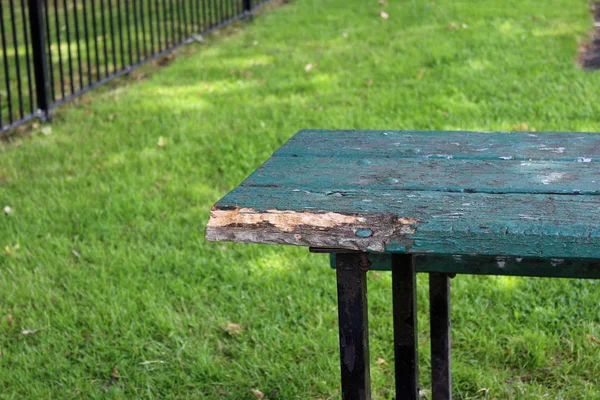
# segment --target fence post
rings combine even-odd
[[[244,12],[249,20],[252,20],[253,16],[252,12],[253,4],[253,0],[243,0],[243,6]]]
[[[43,120],[51,120],[51,108],[50,85],[48,70],[47,56],[45,48],[45,28],[42,4],[42,0],[28,0],[32,46],[35,82],[38,110],[41,111]]]

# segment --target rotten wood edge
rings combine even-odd
[[[228,207],[223,209],[216,206],[211,209],[210,218],[206,227],[206,241],[227,241],[269,244],[286,244],[319,248],[340,248],[361,251],[384,252],[389,241],[405,238],[416,232],[417,219],[407,217],[399,217],[394,214],[344,214],[332,212],[301,212],[271,209],[264,211],[258,211],[252,208]]]

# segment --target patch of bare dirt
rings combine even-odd
[[[582,46],[579,57],[579,62],[583,68],[593,70],[600,69],[600,2],[593,2],[591,11],[594,22],[594,28],[591,41],[587,45]]]

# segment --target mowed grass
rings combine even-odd
[[[335,278],[325,255],[311,255],[305,248],[207,243],[203,237],[210,206],[251,172],[299,128],[429,129],[598,131],[600,119],[600,75],[579,69],[575,62],[578,46],[593,26],[586,1],[558,0],[407,1],[380,5],[377,1],[299,0],[261,15],[254,21],[187,48],[183,56],[144,79],[105,87],[57,111],[51,133],[41,127],[0,147],[0,207],[11,206],[11,212],[0,216],[0,398],[168,398],[255,399],[252,389],[261,391],[269,399],[340,399]],[[453,281],[453,386],[457,399],[600,399],[600,284],[595,281],[458,276]],[[393,365],[390,273],[369,273],[369,287],[372,376],[375,399],[393,398]],[[429,388],[427,275],[419,276],[419,332],[422,385]]]

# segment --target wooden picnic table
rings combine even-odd
[[[392,270],[394,324],[395,372],[397,399],[419,399],[416,321],[416,272],[429,272],[432,374],[432,396],[434,400],[451,399],[450,314],[450,278],[455,274],[471,274],[587,278],[600,278],[600,133],[514,132],[304,130],[295,135],[243,182],[214,205],[206,230],[206,240],[308,246],[312,251],[329,253],[337,275],[342,391],[344,399],[370,399],[366,272],[370,269]]]

